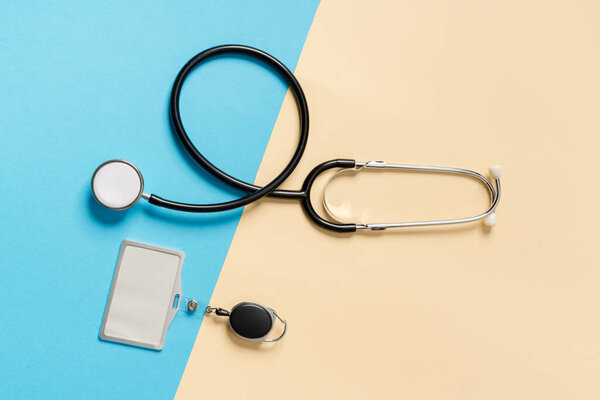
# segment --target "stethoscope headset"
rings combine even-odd
[[[99,165],[92,178],[92,190],[95,198],[105,207],[116,210],[122,210],[131,207],[141,198],[146,199],[150,204],[179,211],[202,213],[226,211],[245,206],[266,196],[300,201],[303,208],[312,221],[323,228],[338,232],[354,232],[358,230],[384,230],[388,228],[413,227],[456,224],[484,220],[485,225],[492,226],[496,224],[495,210],[499,202],[501,166],[490,166],[491,180],[474,171],[458,168],[384,163],[380,161],[361,162],[349,159],[335,159],[323,162],[310,171],[299,190],[284,190],[278,188],[290,175],[299,163],[307,144],[309,128],[309,118],[307,101],[300,85],[291,71],[277,59],[267,53],[252,47],[237,45],[224,45],[208,49],[196,55],[185,64],[178,74],[172,88],[169,106],[172,128],[185,150],[196,163],[216,178],[229,185],[247,192],[245,196],[226,202],[207,204],[190,204],[165,199],[154,194],[143,193],[144,185],[142,174],[132,163],[124,160],[111,160]],[[183,83],[192,70],[206,59],[228,53],[236,53],[256,58],[264,62],[278,72],[287,83],[297,102],[300,119],[300,136],[295,152],[286,167],[267,185],[260,187],[240,180],[228,174],[210,162],[194,145],[186,132],[181,119],[179,104]],[[490,205],[486,211],[471,217],[439,220],[387,223],[357,223],[345,221],[343,217],[337,216],[335,207],[331,206],[326,197],[326,190],[323,190],[323,202],[325,210],[335,221],[328,220],[319,215],[311,202],[311,190],[315,181],[319,175],[331,169],[340,169],[327,183],[340,173],[357,172],[367,169],[391,169],[409,171],[457,174],[476,179],[486,187],[490,195]]]

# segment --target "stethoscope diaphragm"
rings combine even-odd
[[[124,210],[134,205],[142,196],[144,185],[143,177],[137,167],[128,161],[115,159],[103,163],[94,172],[91,183],[93,195],[99,203],[108,208],[115,210]]]

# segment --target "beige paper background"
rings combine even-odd
[[[600,399],[600,264],[597,258],[599,218],[597,172],[600,96],[600,3],[593,1],[444,1],[422,2],[323,0],[317,13],[295,73],[308,96],[312,128],[305,158],[285,187],[298,188],[307,172],[319,162],[338,157],[456,166],[485,171],[490,164],[504,164],[503,197],[498,212],[498,226],[488,233],[479,223],[461,227],[381,233],[331,234],[313,226],[296,203],[267,199],[245,210],[213,296],[212,304],[227,307],[244,300],[254,300],[276,308],[290,323],[287,337],[273,346],[243,342],[228,332],[225,318],[205,317],[177,394],[178,399],[219,398],[474,399]],[[372,206],[357,213],[381,219],[394,214],[405,219],[470,214],[486,207],[485,191],[474,182],[440,176],[370,174],[334,181],[332,200],[354,197],[353,210],[362,204]],[[296,115],[292,98],[287,96],[256,180],[263,183],[281,168],[295,141]]]

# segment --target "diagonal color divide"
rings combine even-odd
[[[294,69],[318,2],[166,1],[152,0],[139,5],[119,1],[61,2],[4,2],[0,7],[0,188],[0,306],[0,391],[3,398],[125,398],[166,399],[174,396],[202,319],[178,316],[169,331],[163,352],[158,352],[99,341],[98,335],[121,240],[130,239],[183,251],[187,254],[182,276],[184,294],[198,298],[204,305],[210,297],[242,211],[196,216],[154,210],[142,203],[124,213],[110,212],[99,207],[90,194],[90,178],[96,166],[107,159],[122,158],[135,162],[144,175],[147,191],[196,202],[221,201],[240,194],[227,191],[188,162],[171,135],[167,117],[167,101],[171,85],[179,69],[191,56],[212,45],[237,42],[266,50]],[[210,62],[192,74],[182,93],[182,115],[192,137],[213,162],[243,179],[253,180],[287,89],[268,69],[243,59],[225,58]]]

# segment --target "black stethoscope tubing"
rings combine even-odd
[[[265,196],[300,200],[303,208],[309,217],[316,223],[324,228],[340,232],[351,232],[356,231],[356,224],[339,224],[326,220],[319,216],[310,201],[310,192],[313,184],[318,175],[329,169],[336,168],[354,168],[356,164],[355,160],[339,159],[327,161],[315,167],[307,176],[300,191],[276,189],[285,181],[297,166],[305,150],[308,138],[309,124],[308,106],[303,90],[291,71],[277,59],[267,53],[252,47],[239,45],[223,45],[208,49],[196,55],[185,64],[176,77],[171,93],[170,102],[170,117],[172,128],[186,151],[196,163],[216,178],[234,187],[249,192],[246,196],[226,202],[207,204],[194,204],[178,202],[165,199],[153,194],[148,199],[149,203],[162,207],[181,211],[202,213],[225,211],[245,206]],[[297,101],[300,118],[300,138],[294,154],[285,168],[273,180],[263,187],[256,186],[238,179],[223,171],[206,159],[194,145],[186,132],[181,119],[179,104],[182,87],[186,78],[193,69],[208,58],[227,53],[235,53],[250,56],[258,59],[270,66],[284,78]]]

